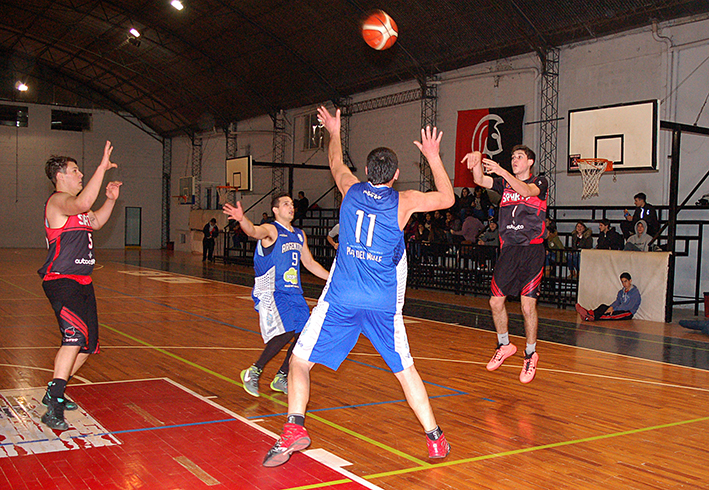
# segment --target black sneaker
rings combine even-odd
[[[71,400],[64,396],[63,400],[64,410],[71,411],[75,410],[79,407],[75,402]],[[48,407],[50,402],[51,397],[49,393],[49,389],[48,388],[41,402],[43,405]]]
[[[60,430],[67,430],[69,427],[64,418],[64,406],[63,399],[57,399],[53,400],[50,398],[46,413],[42,416],[41,421],[51,429]]]

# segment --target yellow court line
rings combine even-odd
[[[423,468],[429,468],[431,464],[374,440],[370,438],[313,414],[308,414],[309,418],[315,420],[368,443],[415,463]],[[242,384],[228,377],[188,360],[174,354],[162,348],[153,346],[149,343],[102,323],[102,327],[132,340],[188,365],[212,375],[226,382],[242,387]],[[287,403],[277,398],[262,393],[260,396],[274,402],[279,405],[287,407]]]
[[[415,467],[368,475],[360,476],[362,478],[368,480],[372,480],[391,476],[395,476],[432,469],[453,466],[503,457],[520,454],[596,441],[668,428],[689,424],[709,421],[709,417],[703,417],[699,418],[654,426],[607,434],[569,441],[565,441],[543,445],[468,458],[464,459],[439,463],[435,464],[431,464],[427,467]],[[304,486],[292,487],[283,490],[306,490],[320,488],[352,482],[352,480],[346,479]]]
[[[1,281],[9,285],[26,292],[37,298],[41,298],[43,296],[34,292],[21,287],[5,279],[1,278],[0,277],[0,281]]]

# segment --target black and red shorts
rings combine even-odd
[[[537,299],[540,293],[540,287],[545,260],[545,250],[543,244],[533,244],[528,246],[510,245],[503,246],[494,269],[491,287],[491,296],[525,296]]]
[[[63,278],[43,281],[42,285],[46,295],[49,300],[57,318],[62,338],[62,345],[81,346],[80,353],[95,354],[100,352],[98,333],[98,321],[95,294],[92,282],[85,285],[72,279]]]

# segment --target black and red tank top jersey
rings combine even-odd
[[[90,278],[95,262],[92,237],[93,230],[88,213],[82,213],[69,217],[67,221],[62,228],[49,228],[46,216],[46,203],[45,206],[45,229],[48,246],[48,254],[44,265],[38,270],[38,274],[45,280],[53,279],[59,276],[63,277],[72,276],[85,276],[82,282],[79,277],[72,277],[83,283],[90,282]]]
[[[524,246],[543,243],[545,232],[547,204],[548,180],[543,176],[533,176],[523,182],[533,184],[539,188],[540,192],[538,196],[523,197],[519,194],[502,178],[498,177],[494,178],[492,189],[501,195],[498,224],[502,248],[506,245],[519,245]]]

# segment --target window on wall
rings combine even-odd
[[[19,127],[28,127],[28,107],[5,105],[0,105],[0,125]]]
[[[324,148],[324,128],[318,121],[317,113],[313,113],[305,116],[305,129],[304,148],[305,150],[314,149],[320,149]]]
[[[51,121],[51,129],[54,130],[79,132],[91,130],[91,114],[87,113],[73,112],[57,110],[52,110]]]

